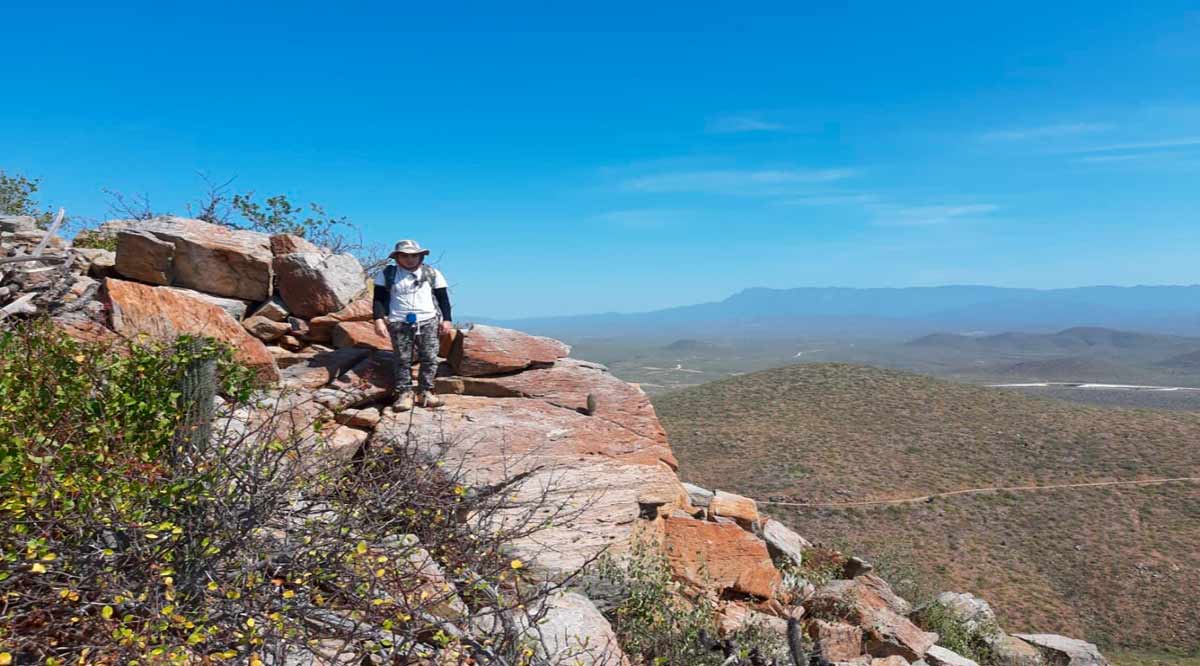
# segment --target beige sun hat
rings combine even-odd
[[[398,241],[389,257],[393,258],[399,254],[418,254],[423,256],[428,255],[430,251],[421,247],[419,243],[413,240],[406,240]]]

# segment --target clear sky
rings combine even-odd
[[[178,212],[203,189],[197,169],[217,179],[236,176],[235,188],[315,202],[362,225],[371,240],[415,238],[434,249],[453,287],[458,312],[497,317],[640,310],[719,299],[748,286],[898,286],[966,283],[1032,287],[1200,282],[1200,10],[1196,2],[878,3],[621,3],[386,3],[61,3],[0,1],[4,56],[0,70],[0,168],[43,178],[43,200],[85,217],[105,214],[103,188],[148,195],[156,206]]]

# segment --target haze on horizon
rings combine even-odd
[[[747,287],[960,285],[1054,288],[1090,285],[1195,284],[1200,207],[1200,19],[1194,3],[1169,1],[1135,5],[1103,1],[1083,8],[1050,4],[799,7],[786,3],[734,10],[716,3],[608,4],[593,10],[532,4],[426,7],[292,3],[286,6],[122,4],[5,7],[9,61],[3,76],[8,99],[0,108],[0,169],[43,179],[39,199],[81,217],[104,218],[103,188],[148,195],[157,206],[178,213],[204,189],[197,169],[217,179],[236,176],[235,189],[316,202],[360,225],[371,242],[412,237],[433,248],[455,291],[456,310],[499,318],[639,311],[720,300]]]

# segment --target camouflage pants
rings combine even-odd
[[[439,331],[440,319],[435,318],[418,324],[388,321],[388,327],[394,352],[394,386],[397,394],[401,395],[411,390],[411,370],[415,353],[420,363],[418,379],[418,392],[432,392],[438,363],[437,356],[439,349]]]

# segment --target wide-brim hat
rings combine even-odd
[[[413,240],[400,240],[395,246],[389,257],[394,257],[399,254],[416,254],[424,256],[428,255],[430,251],[421,247],[419,243]]]

